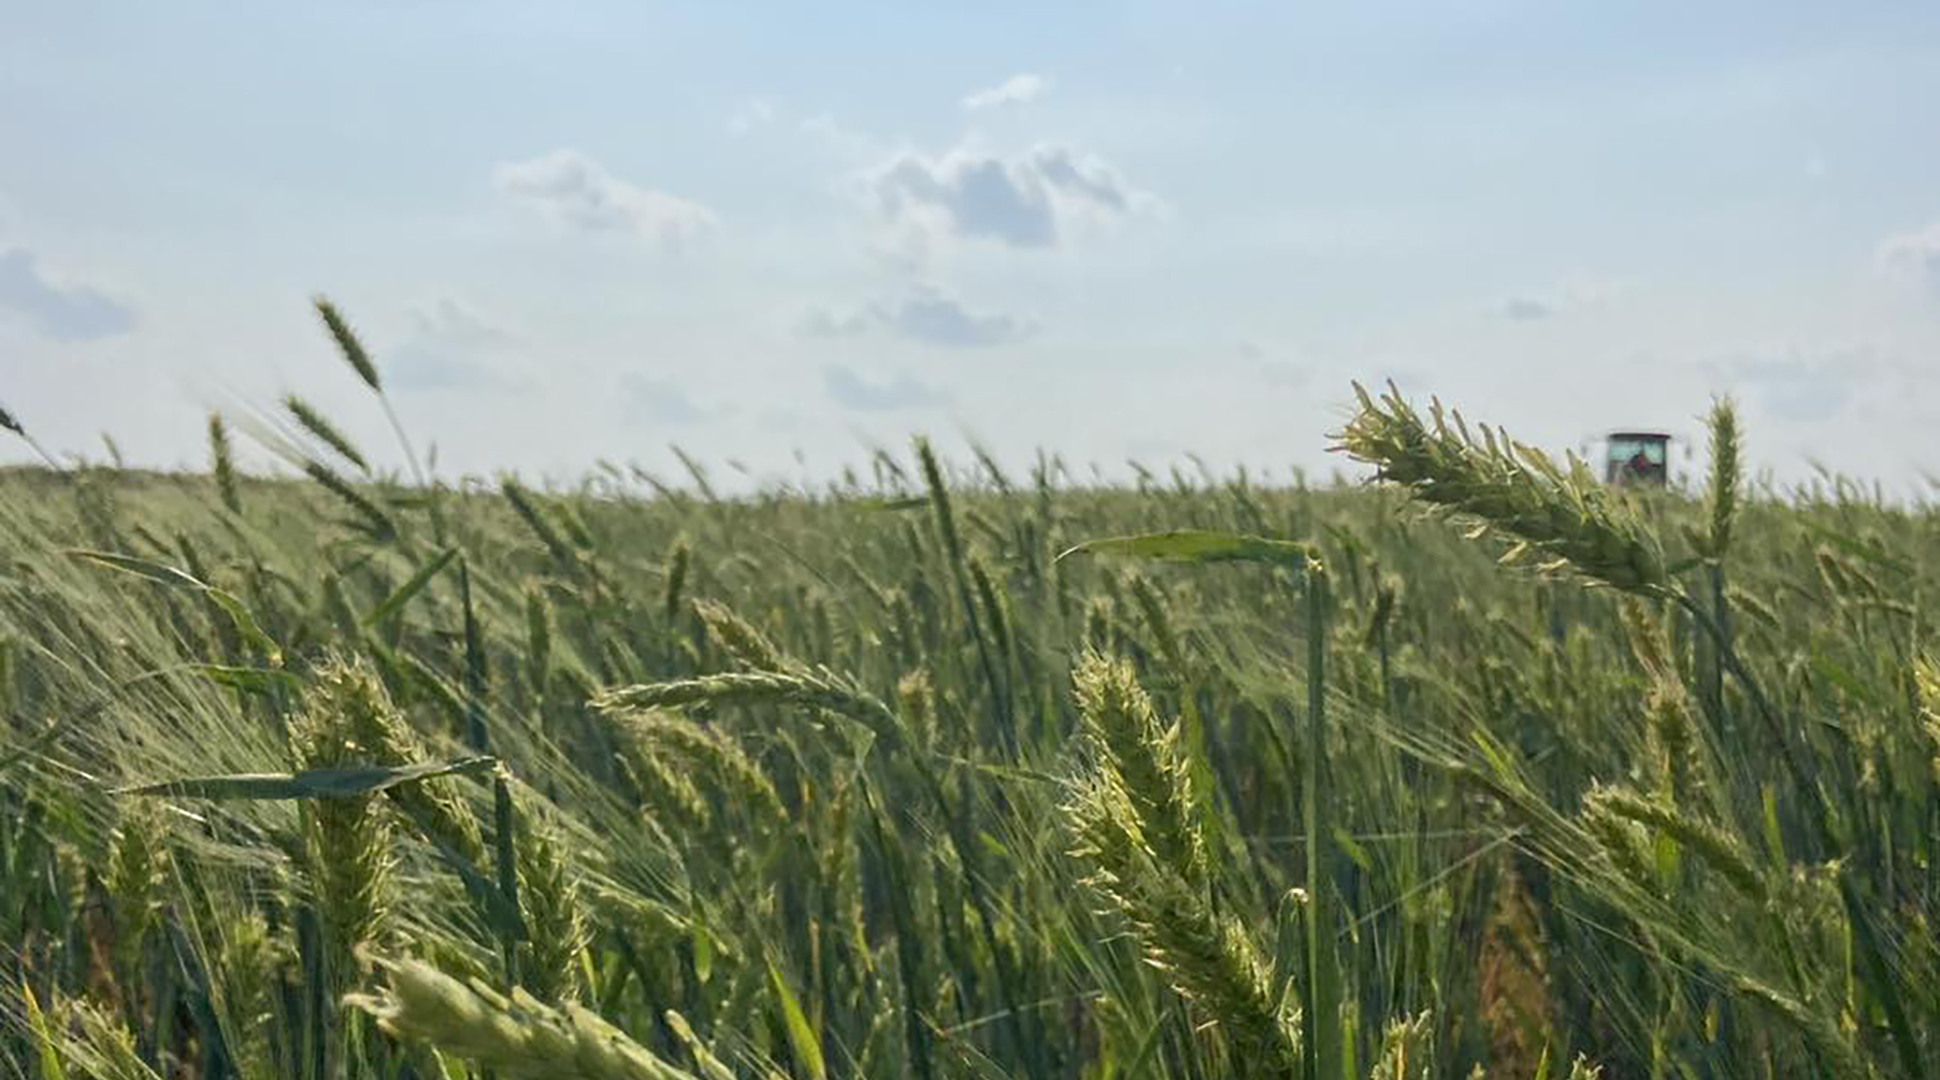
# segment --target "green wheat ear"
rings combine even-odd
[[[917,743],[925,748],[934,746],[938,735],[936,692],[933,682],[927,669],[919,668],[902,676],[898,681],[896,699],[899,713],[908,725]]]
[[[64,1005],[65,1019],[59,1038],[60,1053],[65,1060],[65,1072],[60,1062],[43,1061],[40,1075],[58,1080],[63,1076],[89,1080],[161,1080],[160,1076],[140,1057],[135,1037],[122,1020],[103,1007],[84,1000],[75,1000]]]
[[[313,297],[312,303],[341,354],[359,377],[370,389],[381,394],[383,388],[377,371],[366,350],[344,317],[332,302],[324,296]]]
[[[724,604],[696,597],[690,604],[706,628],[709,636],[743,666],[754,671],[783,671],[792,665],[761,631]]]
[[[1770,885],[1764,872],[1755,865],[1750,854],[1737,837],[1674,807],[1624,788],[1602,787],[1592,790],[1585,798],[1586,809],[1655,829],[1671,838],[1705,864],[1725,878],[1749,900],[1763,904],[1770,896]]]
[[[1514,541],[1503,561],[1513,561],[1531,553],[1540,559],[1539,571],[1571,570],[1590,581],[1640,595],[1663,595],[1671,586],[1658,539],[1633,510],[1596,481],[1584,463],[1572,455],[1560,467],[1542,452],[1483,425],[1473,436],[1459,414],[1444,414],[1439,401],[1433,403],[1427,424],[1392,386],[1378,402],[1356,383],[1360,410],[1339,435],[1334,449],[1378,468],[1382,479],[1405,486],[1418,500],[1478,522],[1477,534],[1496,530]]]
[[[326,981],[339,994],[354,982],[356,949],[384,937],[393,900],[393,853],[390,823],[379,796],[307,800],[302,803],[305,839],[304,869],[323,929]],[[380,707],[369,672],[338,659],[320,665],[301,712],[292,722],[291,735],[299,769],[320,769],[373,764],[370,751],[358,742],[358,734],[380,729],[386,721],[372,714]]]
[[[386,975],[386,988],[378,994],[347,996],[345,1003],[374,1017],[383,1030],[401,1040],[421,1042],[449,1056],[466,1060],[509,1080],[694,1080],[693,1076],[660,1058],[591,1011],[569,1004],[557,1009],[540,1002],[520,987],[505,996],[475,979],[460,981],[417,960],[370,958]]]
[[[1432,1080],[1436,1067],[1433,1013],[1423,1012],[1412,1019],[1391,1021],[1383,1035],[1381,1047],[1368,1075],[1368,1080]]]
[[[283,965],[287,960],[286,949],[272,937],[265,917],[253,908],[228,919],[222,927],[214,962],[216,1002],[223,1014],[227,1047],[241,1080],[276,1080],[279,1074],[272,1034],[275,1011],[274,995],[279,991]]]
[[[677,538],[670,547],[664,561],[662,607],[665,618],[670,622],[679,614],[691,560],[691,547],[684,538]]]
[[[1299,1074],[1301,1055],[1296,1019],[1280,1007],[1258,949],[1235,918],[1214,912],[1209,897],[1209,872],[1187,764],[1175,725],[1164,725],[1127,664],[1093,655],[1082,660],[1073,678],[1094,764],[1075,781],[1064,813],[1078,844],[1073,853],[1094,868],[1086,882],[1114,905],[1132,926],[1150,964],[1165,972],[1177,993],[1193,1003],[1230,1046],[1232,1062],[1262,1076],[1291,1080]]]
[[[1163,723],[1129,665],[1091,653],[1082,659],[1073,677],[1078,707],[1101,767],[1114,775],[1136,815],[1138,830],[1161,863],[1175,868],[1189,883],[1202,884],[1207,877],[1207,855],[1196,817],[1189,764],[1182,748],[1180,725]]]
[[[238,480],[233,458],[232,446],[225,422],[221,414],[212,412],[208,419],[208,435],[211,457],[211,466],[221,500],[229,512],[240,515],[241,509]]]
[[[1742,496],[1743,472],[1740,433],[1735,405],[1729,397],[1717,399],[1707,418],[1709,433],[1711,458],[1707,497],[1709,532],[1707,539],[1707,553],[1714,558],[1723,558],[1729,547]]]
[[[1930,658],[1922,657],[1915,662],[1913,677],[1923,730],[1929,742],[1929,751],[1932,756],[1932,769],[1936,782],[1940,782],[1940,664]]]
[[[581,961],[588,933],[580,902],[578,878],[554,828],[525,811],[518,815],[519,842],[516,855],[521,913],[528,923],[527,941],[520,944],[519,980],[537,999],[556,1004],[579,999],[582,988]]]
[[[692,791],[690,776],[703,775],[732,803],[741,806],[757,826],[778,832],[788,820],[774,784],[731,736],[714,725],[704,725],[673,712],[623,710],[605,714],[632,755],[635,764],[654,774],[659,766],[688,784],[686,790]]]
[[[344,734],[366,763],[393,767],[423,764],[433,757],[392,701],[381,680],[362,662],[333,661],[326,669]],[[484,847],[478,823],[449,777],[435,777],[396,785],[385,792],[386,797],[427,839],[460,855],[475,865],[483,865]]]
[[[163,899],[162,894],[167,872],[167,841],[162,815],[153,802],[146,800],[131,800],[120,806],[118,824],[112,836],[105,881],[116,937],[116,953],[124,971],[132,970],[142,951],[143,943],[159,922]]]
[[[320,410],[295,394],[288,394],[283,399],[284,408],[303,430],[362,472],[369,473],[370,467],[367,460],[361,452]]]

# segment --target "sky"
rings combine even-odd
[[[103,458],[105,431],[131,464],[202,468],[208,412],[260,423],[291,392],[313,402],[388,466],[402,463],[378,405],[331,349],[309,302],[326,293],[348,314],[376,360],[404,425],[448,478],[507,470],[566,484],[604,460],[677,476],[673,444],[750,486],[825,478],[921,431],[960,457],[973,440],[1020,469],[1041,449],[1109,477],[1196,460],[1276,478],[1354,470],[1326,446],[1352,408],[1354,380],[1444,402],[1554,452],[1584,448],[1612,427],[1660,427],[1698,447],[1673,468],[1702,470],[1702,415],[1717,393],[1739,401],[1753,467],[1785,483],[1828,469],[1911,494],[1940,463],[1940,4],[1757,2],[979,3],[358,2],[153,4],[0,0],[0,401],[54,454]],[[24,443],[0,439],[0,462],[29,460]]]

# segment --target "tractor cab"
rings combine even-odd
[[[1607,437],[1604,473],[1605,482],[1614,485],[1633,485],[1663,487],[1668,484],[1668,445],[1671,437],[1665,433],[1636,431],[1611,432]]]

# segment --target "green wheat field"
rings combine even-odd
[[[739,497],[608,468],[575,490],[421,481],[412,445],[358,447],[301,398],[281,403],[282,435],[210,419],[208,473],[167,475],[79,465],[0,472],[0,1075],[25,1079],[770,1078],[1321,1080],[1928,1077],[1940,1074],[1940,669],[1932,667],[1940,514],[1834,481],[1782,494],[1747,483],[1730,403],[1709,412],[1710,471],[1693,492],[1624,493],[1439,405],[1362,392],[1335,448],[1383,477],[1355,487],[1258,487],[1241,474],[1094,487],[1048,458],[1009,476],[984,454],[944,461],[920,440],[821,490]],[[332,307],[324,326],[385,415],[382,374]],[[237,474],[230,446],[248,437],[285,455],[284,479]],[[369,466],[379,449],[411,464],[396,475]]]

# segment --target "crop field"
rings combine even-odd
[[[28,1078],[800,1078],[1304,1078],[1924,1078],[1940,1072],[1940,672],[1931,666],[1940,515],[1837,483],[1781,493],[1747,484],[1731,406],[1710,414],[1711,473],[1691,492],[1625,494],[1428,404],[1367,395],[1335,441],[1383,482],[1304,489],[1177,473],[1128,488],[1094,487],[1053,459],[1008,477],[985,455],[942,458],[921,441],[823,489],[726,498],[705,483],[605,469],[574,490],[392,476],[300,399],[286,401],[285,479],[236,474],[228,425],[212,417],[209,473],[171,476],[80,465],[0,474],[0,1076]],[[381,376],[336,320],[338,342],[383,406]]]

